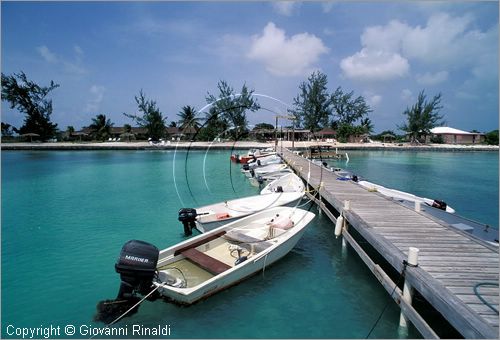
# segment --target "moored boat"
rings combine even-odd
[[[122,248],[115,266],[116,272],[120,274],[121,283],[119,292],[116,299],[103,301],[98,308],[102,319],[114,318],[111,314],[121,315],[129,306],[135,306],[126,312],[136,312],[139,296],[153,300],[160,297],[182,304],[191,304],[235,284],[265,268],[285,256],[299,241],[315,214],[301,209],[286,207],[275,207],[243,218],[160,251],[156,246],[146,242],[135,240],[128,241]]]
[[[304,192],[288,192],[286,193],[274,193],[266,195],[258,195],[220,202],[194,209],[190,208],[184,208],[179,211],[179,220],[183,222],[185,235],[190,235],[192,226],[203,233],[212,230],[225,224],[260,211],[270,208],[280,206],[294,206],[303,198]],[[190,215],[185,217],[181,215],[183,211],[191,211]]]
[[[249,181],[252,186],[259,187],[264,186],[271,182],[288,174],[293,172],[290,168],[286,168],[284,169],[279,171],[267,173],[259,175],[256,174],[254,177],[249,177]]]
[[[304,183],[295,173],[290,173],[280,177],[269,183],[261,190],[261,195],[266,194],[278,192],[304,192],[305,188]]]

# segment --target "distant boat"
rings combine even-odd
[[[230,159],[235,162],[245,164],[250,161],[253,160],[267,156],[276,154],[276,152],[274,152],[272,148],[268,148],[264,149],[251,149],[246,155],[242,155],[236,154],[231,155]]]
[[[257,187],[259,187],[267,184],[288,174],[294,172],[289,168],[285,168],[282,170],[276,171],[263,174],[255,175],[255,177],[250,177],[249,180],[251,185]]]
[[[242,172],[246,171],[271,164],[278,164],[282,163],[282,159],[277,155],[276,154],[272,155],[266,156],[247,162],[247,163],[242,165]]]
[[[261,191],[261,195],[266,194],[278,192],[304,192],[305,188],[304,183],[297,175],[293,173],[289,173],[267,184]]]
[[[182,304],[191,304],[235,284],[265,268],[283,257],[293,248],[303,235],[309,222],[316,216],[312,213],[304,210],[287,207],[276,207],[249,216],[183,242],[167,249],[160,251],[157,266],[158,274],[153,281],[154,286],[158,287],[159,294],[170,300]]]
[[[260,175],[264,175],[275,172],[281,171],[288,168],[289,167],[285,164],[269,164],[264,166],[253,169],[251,169],[248,171],[244,171],[245,176],[249,178],[254,177],[256,177]]]
[[[387,188],[380,185],[376,184],[366,181],[358,181],[358,184],[365,188],[369,190],[376,191],[383,195],[391,198],[404,200],[412,202],[419,202],[445,211],[449,213],[455,213],[455,210],[444,202],[439,200],[435,200],[427,198],[417,196],[409,193]]]
[[[186,222],[203,233],[214,229],[222,225],[263,210],[279,206],[295,206],[302,198],[305,192],[289,192],[287,193],[273,193],[265,195],[258,195],[225,201],[197,208],[196,209],[186,208],[181,209],[179,213],[179,219],[184,225],[185,233],[189,235],[190,231],[189,226],[186,231]],[[181,215],[183,210],[193,210],[190,216],[184,219]]]

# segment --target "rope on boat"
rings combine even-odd
[[[157,290],[162,287],[164,287],[165,283],[161,283],[153,289],[145,296],[130,308],[112,322],[106,325],[104,329],[106,329],[108,328],[117,322],[125,316],[132,310],[142,303],[145,300],[152,294]],[[92,339],[99,334],[97,334],[97,333],[92,336],[88,339]]]

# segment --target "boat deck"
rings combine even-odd
[[[375,192],[370,192],[354,182],[337,180],[336,175],[283,148],[282,158],[313,188],[320,188],[319,192],[322,198],[344,215],[350,227],[354,229],[364,238],[400,273],[403,269],[403,260],[407,259],[409,247],[419,248],[419,267],[407,267],[405,279],[437,310],[447,319],[450,324],[466,338],[499,338],[499,316],[475,295],[474,288],[479,283],[495,283],[496,287],[479,287],[482,297],[498,310],[499,302],[499,258],[498,247],[477,239],[444,223],[426,214],[404,206]],[[344,209],[345,201],[349,201],[349,209]]]

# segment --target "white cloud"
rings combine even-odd
[[[448,78],[448,72],[446,71],[440,71],[436,73],[431,73],[427,72],[423,74],[416,74],[416,79],[419,84],[424,85],[435,85],[443,82],[447,80]]]
[[[364,96],[366,99],[367,104],[372,107],[375,107],[379,105],[377,104],[380,104],[382,100],[382,96],[371,92],[366,92],[365,91]]]
[[[294,10],[300,6],[300,2],[292,1],[275,1],[277,2],[272,2],[272,5],[275,11],[279,14],[286,16],[290,16],[293,14]]]
[[[47,46],[44,45],[42,46],[37,47],[37,50],[40,54],[44,60],[50,63],[54,63],[58,61],[58,59],[55,54],[51,52]]]
[[[322,2],[322,7],[323,13],[330,13],[334,6],[334,2],[332,1],[328,1],[326,2]]]
[[[413,100],[413,94],[411,90],[407,89],[403,89],[401,92],[401,99],[405,102],[409,102]]]
[[[97,113],[100,107],[100,105],[104,98],[105,87],[104,86],[96,85],[92,85],[90,89],[89,88],[90,96],[91,97],[87,103],[84,111],[86,112]]]
[[[397,53],[390,53],[379,50],[372,50],[365,48],[351,56],[346,58],[341,61],[340,66],[345,76],[349,78],[366,81],[387,80],[402,77],[408,74],[409,68],[408,60]]]
[[[341,66],[344,73],[348,78],[385,80],[404,75],[404,59],[409,69],[410,61],[419,61],[429,65],[435,65],[451,69],[458,68],[469,68],[475,75],[485,76],[489,73],[483,71],[497,67],[498,27],[493,28],[485,32],[470,28],[473,18],[469,15],[454,17],[445,13],[435,13],[429,17],[426,25],[414,27],[394,19],[384,26],[372,26],[366,28],[361,36],[361,50],[353,55],[345,58],[341,62]],[[433,84],[446,80],[449,74],[439,73],[434,75],[419,75],[421,83]],[[386,69],[390,60],[402,69],[390,71]],[[374,71],[370,68],[389,71],[387,75],[382,72]],[[373,60],[371,56],[385,56],[389,59],[379,58]],[[354,63],[359,70],[351,69]]]
[[[262,62],[270,73],[280,76],[289,76],[304,75],[309,73],[314,69],[314,65],[318,60],[321,54],[327,53],[328,49],[319,38],[314,35],[307,33],[302,33],[287,37],[284,30],[277,28],[274,23],[270,22],[265,27],[262,34],[253,36],[250,48],[247,57],[250,59]]]

